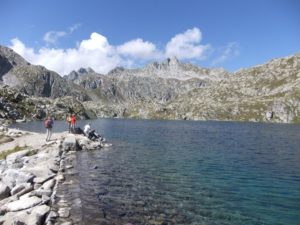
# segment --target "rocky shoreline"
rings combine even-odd
[[[80,220],[80,197],[75,198],[73,202],[68,202],[64,192],[64,187],[74,183],[74,175],[76,175],[76,171],[74,171],[74,164],[77,150],[95,150],[110,145],[99,141],[95,142],[81,135],[70,134],[66,132],[56,133],[52,141],[45,142],[43,134],[28,132],[12,129],[0,126],[0,137],[11,137],[12,141],[2,144],[0,148],[0,152],[3,159],[0,159],[0,224],[7,225],[13,224],[32,225],[38,225],[45,224],[49,225],[68,224],[77,224]],[[79,211],[72,215],[70,213],[72,204]],[[14,148],[7,149],[9,146]],[[23,141],[21,145],[20,139]],[[72,218],[76,218],[74,222]]]

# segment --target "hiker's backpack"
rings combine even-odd
[[[47,119],[44,123],[46,129],[47,128],[52,128],[51,120]]]

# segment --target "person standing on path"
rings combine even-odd
[[[74,132],[75,127],[76,123],[77,119],[76,121],[76,116],[74,113],[71,118],[71,131]]]
[[[67,114],[66,121],[67,121],[69,133],[71,132],[71,119],[72,121],[71,116],[70,114]]]
[[[50,141],[52,133],[53,124],[54,124],[53,120],[49,115],[48,117],[45,121],[45,127],[47,131],[46,134],[46,141]]]

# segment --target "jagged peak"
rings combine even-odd
[[[30,65],[30,63],[28,62],[21,56],[12,49],[11,48],[0,45],[0,56],[1,56],[7,59],[9,63],[13,66],[26,65]]]
[[[180,63],[176,56],[170,56],[170,57],[166,59],[167,64],[171,66],[174,65],[179,65]]]
[[[112,75],[117,74],[124,71],[126,69],[123,67],[117,66],[119,67],[116,67],[110,71],[109,70],[108,75]]]
[[[95,73],[95,72],[91,67],[85,68],[81,67],[80,70],[79,68],[77,72],[80,74],[82,74]]]

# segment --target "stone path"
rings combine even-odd
[[[15,138],[12,142],[8,142],[0,145],[0,151],[12,149],[17,146],[26,146],[23,150],[9,154],[6,158],[0,161],[0,224],[6,225],[17,224],[27,225],[40,224],[52,225],[69,224],[79,224],[82,219],[80,192],[80,184],[77,178],[78,171],[74,168],[77,150],[94,150],[111,145],[100,141],[92,141],[82,135],[69,134],[68,132],[54,133],[52,137],[52,141],[45,142],[45,134],[22,131],[14,129],[2,130],[1,134]],[[77,207],[70,207],[75,204]]]
[[[71,135],[67,132],[53,133],[50,141],[46,142],[45,137],[46,139],[46,134],[41,133],[29,132],[22,131],[15,129],[11,129],[9,130],[13,133],[12,137],[14,138],[14,141],[5,143],[0,145],[0,152],[12,149],[17,146],[26,146],[30,147],[34,149],[53,144],[53,142],[59,140],[57,139],[62,139],[69,135]],[[17,136],[19,132],[20,132],[22,136],[20,137],[15,137]]]

